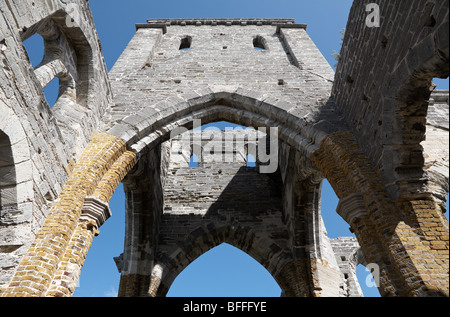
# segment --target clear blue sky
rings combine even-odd
[[[334,65],[333,51],[339,51],[341,36],[338,31],[345,28],[352,0],[318,0],[314,1],[294,0],[230,0],[226,1],[208,0],[172,0],[158,1],[136,0],[89,0],[108,70],[112,67],[135,33],[135,23],[143,23],[150,18],[294,18],[297,23],[306,23],[308,33],[330,65]],[[168,295],[175,296],[279,296],[281,291],[277,284],[264,268],[246,254],[226,244],[222,244],[200,257],[184,270],[175,281]],[[125,220],[123,188],[121,184],[109,204],[113,215],[100,229],[100,235],[95,239],[84,266],[75,296],[86,296],[105,297],[117,295],[120,276],[112,259],[123,252],[124,224]],[[335,212],[338,200],[329,184],[325,181],[323,187],[322,210],[329,237],[350,236],[348,226]],[[366,296],[379,296],[378,291],[373,289],[363,289]],[[367,274],[361,266],[357,271],[363,281]],[[55,85],[50,85],[46,92],[48,98],[53,94]],[[448,80],[438,84],[440,89],[448,88]],[[40,57],[30,56],[34,65],[40,62]],[[40,46],[31,41],[26,47]]]

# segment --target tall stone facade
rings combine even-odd
[[[378,28],[367,25],[366,1],[355,1],[350,14],[336,75],[306,33],[306,26],[289,19],[163,19],[136,25],[136,33],[108,75],[87,2],[81,0],[7,1],[0,3],[0,54],[2,69],[0,76],[0,296],[72,296],[87,253],[99,227],[110,217],[108,203],[119,182],[125,183],[126,232],[123,254],[115,258],[121,275],[119,296],[165,296],[176,276],[197,257],[220,243],[230,243],[252,256],[273,275],[286,296],[362,296],[354,271],[358,264],[376,267],[381,296],[448,296],[448,219],[443,215],[448,191],[448,91],[433,91],[432,79],[449,77],[448,4],[444,1],[380,1],[381,20]],[[321,181],[327,178],[339,198],[338,211],[357,237],[328,239],[320,210]],[[213,140],[196,139],[196,129],[189,132],[199,120],[204,124],[223,120],[254,128],[241,143],[242,131],[218,132]],[[42,62],[33,69],[21,42],[37,32],[44,38],[46,49]],[[41,90],[56,76],[60,82],[60,94],[54,107],[50,109]],[[189,158],[194,154],[201,159],[198,167],[189,167]],[[248,153],[256,159],[256,166],[247,166]],[[232,147],[222,147],[228,136]]]
[[[112,94],[93,21],[86,1],[28,1],[1,1],[0,6],[0,58],[1,62],[0,81],[0,208],[0,284],[8,283],[15,269],[30,246],[54,204],[59,198],[73,168],[87,144],[92,133],[97,131],[101,118],[112,103]],[[45,53],[42,61],[34,70],[22,42],[35,34],[40,34],[45,42]],[[60,82],[60,96],[51,110],[43,93],[43,88],[56,76]],[[81,14],[73,17],[75,7]]]

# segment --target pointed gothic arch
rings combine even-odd
[[[267,270],[246,253],[235,247],[227,243],[222,243],[206,252],[195,260],[178,275],[172,284],[166,296],[170,297],[175,296],[200,296],[243,297],[247,296],[272,297],[279,297],[281,293],[279,286]],[[187,289],[185,285],[196,285],[196,287]]]
[[[279,172],[279,178],[292,180],[285,188],[286,204],[294,208],[282,215],[293,243],[288,253],[289,261],[279,268],[277,279],[289,289],[288,296],[321,296],[335,294],[339,284],[323,285],[320,277],[340,274],[332,262],[325,261],[325,245],[315,243],[314,229],[320,229],[317,194],[321,179],[327,177],[339,198],[338,213],[347,221],[355,232],[367,261],[379,264],[382,295],[413,296],[448,295],[448,268],[439,258],[448,247],[448,234],[446,242],[430,246],[423,238],[423,223],[415,223],[416,216],[428,215],[436,209],[434,202],[424,199],[396,202],[390,199],[379,169],[367,156],[340,114],[329,95],[333,75],[307,36],[304,25],[297,25],[292,21],[222,21],[218,24],[244,29],[249,22],[267,26],[265,33],[275,34],[287,44],[275,47],[274,37],[266,37],[271,49],[287,52],[300,61],[305,58],[305,67],[293,69],[290,65],[285,78],[278,77],[279,65],[272,69],[272,75],[253,78],[262,91],[244,90],[249,80],[232,76],[216,85],[201,81],[197,91],[185,83],[184,78],[155,78],[164,89],[181,84],[174,94],[145,99],[155,92],[144,87],[138,92],[133,82],[131,89],[136,100],[119,104],[129,97],[126,90],[115,106],[111,106],[111,113],[132,106],[111,121],[103,122],[103,132],[93,134],[88,145],[75,165],[64,188],[28,252],[23,258],[9,286],[1,291],[1,295],[42,296],[70,296],[89,247],[100,226],[110,215],[108,203],[114,190],[123,178],[146,173],[148,187],[154,189],[164,184],[161,175],[139,163],[152,154],[157,167],[164,162],[162,155],[164,143],[176,128],[189,127],[198,117],[207,122],[225,120],[252,126],[278,127],[283,154],[279,158],[292,167]],[[163,42],[170,25],[187,26],[186,21],[150,21],[144,25],[138,25],[137,37],[126,54],[131,70],[121,73],[120,68],[116,74],[125,80],[115,80],[117,90],[123,82],[150,77],[149,53],[157,61],[172,60],[154,48],[162,41],[167,48],[175,36]],[[126,294],[136,295],[157,293],[165,269],[154,260],[163,261],[150,252],[153,235],[140,231],[141,223],[130,222],[132,240],[135,236],[141,244],[140,255],[150,255],[132,268],[137,270],[123,276]],[[139,214],[140,205],[132,207],[153,231],[161,219],[156,217],[161,197],[156,197],[145,213]],[[302,76],[316,83],[305,88],[315,94],[302,93],[302,86],[292,87],[303,80]],[[430,278],[427,274],[429,267],[422,265],[424,256],[433,263],[431,268],[437,273]],[[101,102],[89,105],[109,105],[109,87],[107,82],[104,87],[107,92]],[[305,225],[301,218],[308,211],[314,221]],[[437,15],[428,20],[426,27],[435,27]],[[270,252],[286,250],[270,243]],[[101,106],[93,121],[97,123],[104,110]],[[448,223],[437,222],[438,229],[448,229]],[[180,62],[177,69],[170,68],[171,73],[176,73],[186,64]],[[200,26],[214,22],[202,20],[195,23]],[[142,195],[142,188],[134,187],[134,193]],[[383,48],[387,48],[387,37],[381,41]],[[94,35],[90,48],[97,48]],[[179,56],[194,56],[177,52],[170,53]],[[354,82],[350,75],[344,74],[350,84]],[[135,260],[136,253],[131,252],[130,260]],[[311,240],[311,248],[302,238]],[[303,37],[302,41],[296,42],[291,39]],[[36,277],[35,270],[38,266],[40,275]],[[303,45],[308,46],[308,50],[302,50]],[[407,19],[415,16],[403,15]],[[436,279],[442,284],[436,286]]]
[[[168,115],[166,119],[159,120],[160,125],[146,126],[137,122],[137,127],[147,134],[137,133],[135,128],[125,131],[112,128],[110,132],[123,131],[122,137],[128,140],[129,146],[121,138],[108,134],[98,134],[93,136],[90,143],[78,165],[86,173],[94,173],[98,176],[85,185],[85,180],[77,178],[80,174],[76,167],[72,179],[66,185],[67,189],[74,188],[74,184],[78,183],[89,190],[73,197],[67,192],[62,192],[60,202],[55,204],[54,211],[48,218],[60,222],[61,212],[68,218],[69,214],[65,210],[66,199],[72,200],[77,209],[72,209],[78,216],[73,218],[69,236],[78,235],[90,230],[92,239],[96,229],[108,216],[105,207],[116,187],[138,161],[136,156],[144,154],[144,149],[156,149],[156,145],[168,140],[171,129],[177,126],[173,123],[173,115]],[[305,152],[312,151],[310,157],[313,164],[307,160],[303,162],[300,175],[321,179],[321,170],[329,180],[341,201],[338,211],[353,228],[355,219],[366,217],[364,209],[375,207],[368,203],[373,192],[377,193],[374,187],[366,189],[373,191],[359,195],[348,195],[355,192],[360,184],[352,180],[353,174],[359,178],[361,174],[374,183],[370,186],[377,186],[377,176],[371,175],[374,171],[364,169],[365,156],[359,153],[357,147],[349,151],[348,146],[354,142],[351,136],[345,131],[332,133],[328,136],[322,132],[323,141],[320,145],[302,142],[304,138],[300,135],[292,132],[288,124],[280,124],[277,121],[280,133],[280,139],[303,157]],[[314,288],[311,278],[305,278],[303,273],[308,272],[307,267],[314,267],[313,271],[320,275],[329,270],[323,261],[321,244],[315,244],[316,249],[308,257],[286,263],[276,276],[288,296],[300,296],[300,294],[313,294],[312,288]],[[224,119],[241,124],[248,122],[270,125],[271,121],[259,114],[253,113],[251,117],[245,110],[237,109],[240,105],[228,106],[210,104],[206,108],[194,104],[185,118],[177,116],[176,122],[180,125],[190,126],[198,113],[209,121]],[[149,267],[145,278],[128,274],[125,285],[140,285],[140,292],[147,292],[144,285],[159,285],[159,282],[151,281]],[[48,295],[74,291],[74,286],[66,290],[58,281],[61,278],[75,279],[69,285],[73,285],[78,275],[70,278],[61,273],[63,275],[56,275],[51,287],[47,291]],[[382,280],[391,287],[387,279],[390,275],[395,274],[395,269],[384,260],[381,272]],[[98,219],[97,224],[85,221],[91,218],[79,217],[86,212],[92,215],[91,208],[97,210],[93,219]],[[105,156],[110,158],[102,161],[103,169],[98,169],[92,160],[93,155],[98,158]],[[380,196],[377,202],[381,207],[380,211],[389,210],[389,202]],[[356,233],[364,243],[363,247],[371,248],[371,243],[365,240],[367,230]],[[381,243],[379,253],[390,259],[395,259],[396,254],[390,254]],[[62,262],[60,272],[73,271],[71,262]],[[358,199],[360,205],[363,209],[352,210],[353,203],[349,199]],[[45,239],[45,232],[49,229],[44,226],[41,230],[43,235],[38,235],[36,240]],[[329,164],[343,155],[350,159]],[[268,112],[273,111],[270,105],[260,107]],[[349,179],[347,186],[341,187],[341,180]],[[375,225],[368,218],[363,222],[368,226]],[[291,275],[294,270],[300,281],[293,280]],[[316,206],[312,209],[317,211],[317,204],[307,203],[303,206]],[[337,147],[326,145],[331,141],[330,136]],[[91,243],[90,242],[83,246],[86,253]],[[336,167],[341,168],[341,175],[336,174]],[[79,242],[75,239],[66,242],[70,244]],[[202,109],[197,112],[194,110],[196,105]],[[378,195],[382,195],[383,191],[378,189]],[[371,240],[378,235],[372,233]],[[143,123],[152,121],[144,118]],[[79,266],[85,260],[82,256]],[[338,154],[344,149],[346,154]],[[133,140],[136,145],[129,145]],[[162,279],[157,275],[156,281]],[[306,194],[306,202],[310,199]],[[317,202],[313,194],[312,199]],[[311,130],[305,129],[309,134]],[[318,171],[315,166],[322,169]],[[354,167],[349,169],[349,164]]]

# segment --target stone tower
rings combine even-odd
[[[119,294],[125,296],[164,295],[177,275],[196,258],[213,247],[224,242],[230,243],[251,255],[273,275],[287,296],[310,296],[315,292],[324,296],[339,296],[344,283],[321,219],[319,205],[321,175],[307,160],[308,145],[299,152],[275,133],[270,150],[276,155],[271,162],[262,162],[259,156],[255,155],[259,167],[251,168],[245,166],[250,139],[255,141],[254,148],[262,146],[256,130],[253,136],[244,131],[205,136],[206,130],[195,148],[195,137],[188,138],[184,149],[178,136],[150,150],[144,139],[135,148],[143,155],[136,170],[129,173],[124,182],[127,200],[127,239],[123,255],[119,259],[122,276]],[[125,125],[145,128],[147,116],[156,111],[171,111],[175,120],[199,120],[202,124],[223,120],[260,128],[280,127],[253,116],[251,108],[266,109],[281,118],[290,112],[312,121],[320,115],[316,105],[326,105],[334,73],[305,31],[306,26],[291,20],[205,20],[150,20],[145,24],[138,24],[136,34],[109,74],[116,103],[115,110],[129,115],[109,118],[109,127],[118,134]],[[188,168],[190,155],[197,152],[201,162],[198,168]],[[339,118],[330,110],[328,117],[339,124]],[[268,174],[260,171],[271,164],[276,166]],[[225,139],[233,140],[230,148],[225,150]],[[310,265],[314,265],[314,273],[307,274]],[[238,138],[243,138],[243,147],[239,148]],[[232,160],[225,160],[228,153]]]
[[[230,243],[252,256],[272,274],[286,296],[361,296],[353,271],[358,263],[376,268],[381,296],[448,296],[448,220],[443,215],[448,188],[448,91],[433,91],[431,84],[433,77],[446,78],[449,72],[448,7],[444,1],[409,1],[414,10],[406,10],[401,1],[378,4],[384,18],[378,27],[367,26],[364,0],[353,2],[336,75],[305,31],[307,26],[290,19],[163,19],[136,25],[136,33],[110,73],[106,73],[87,1],[11,1],[0,4],[0,56],[2,64],[0,75],[0,205],[1,296],[72,296],[84,260],[99,227],[111,216],[108,203],[118,184],[123,181],[126,195],[126,234],[123,254],[115,259],[121,274],[119,296],[164,296],[177,275],[198,256],[223,242]],[[357,237],[328,239],[320,211],[321,183],[326,177],[340,200],[337,210]],[[42,63],[32,68],[21,42],[36,32],[43,37],[47,48]],[[254,130],[221,132],[199,138],[196,126],[225,120]],[[41,91],[53,77],[60,78],[60,97],[50,110]],[[189,167],[189,158],[195,154],[200,160],[198,168]],[[247,167],[248,153],[255,157],[256,165]]]

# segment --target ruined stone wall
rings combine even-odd
[[[381,277],[381,294],[407,294],[411,296],[448,296],[448,219],[443,215],[448,189],[448,149],[448,131],[441,122],[449,118],[438,115],[446,112],[445,102],[431,101],[433,107],[427,116],[431,96],[436,95],[439,101],[447,92],[433,92],[433,77],[445,78],[449,75],[448,1],[432,1],[405,1],[373,2],[380,13],[379,24],[375,26],[366,19],[374,18],[366,9],[367,1],[355,1],[351,9],[332,92],[332,97],[350,128],[352,136],[343,134],[328,146],[333,147],[342,140],[348,154],[356,143],[358,148],[351,161],[361,166],[360,173],[365,175],[362,182],[354,181],[355,188],[342,187],[349,193],[341,193],[338,211],[354,230],[367,261],[379,264],[381,275],[391,270],[390,278]],[[384,209],[388,211],[382,217],[374,215]],[[390,268],[385,265],[392,260],[398,264]],[[345,155],[342,151],[337,157],[342,163]],[[392,243],[390,251],[386,252],[382,249]],[[404,246],[397,249],[395,239]],[[369,183],[371,191],[364,194]],[[435,128],[432,122],[440,121]],[[396,237],[388,242],[386,237]]]
[[[264,174],[259,174],[256,167],[247,167],[244,162],[226,163],[208,163],[204,162],[198,167],[179,167],[169,166],[169,176],[166,183],[164,194],[164,212],[161,219],[160,233],[158,246],[159,262],[167,265],[169,272],[168,281],[172,280],[193,260],[210,249],[222,243],[226,242],[239,248],[253,257],[273,273],[277,271],[277,266],[282,266],[288,255],[283,255],[283,251],[287,248],[287,232],[282,220],[281,192],[271,176]]]
[[[334,74],[331,68],[306,33],[304,25],[297,24],[292,20],[270,19],[230,20],[225,19],[169,20],[150,20],[145,24],[137,24],[137,32],[110,72],[116,103],[112,111],[105,116],[105,131],[124,139],[138,152],[168,138],[170,130],[179,125],[191,126],[192,119],[205,118],[202,124],[218,120],[224,120],[248,126],[280,126],[280,138],[287,141],[301,142],[300,129],[305,136],[302,145],[311,152],[324,134],[342,128],[344,124],[328,99]],[[321,218],[318,203],[321,175],[310,176],[318,171],[301,152],[288,158],[296,162],[288,169],[284,163],[279,166],[288,175],[282,195],[286,195],[285,205],[289,209],[284,216],[293,235],[288,238],[297,243],[289,246],[298,261],[285,266],[279,277],[298,290],[296,294],[311,294],[311,288],[316,288],[316,296],[324,295],[339,294],[339,283],[326,284],[327,274],[332,271],[328,281],[340,275],[331,247],[326,251],[327,241],[326,232],[320,224]],[[209,198],[210,204],[222,189],[211,189],[203,174],[193,176],[185,161],[177,166],[190,181],[179,179],[183,186],[176,187],[188,190],[198,180],[205,183],[204,196],[209,190],[214,195]],[[305,181],[310,177],[314,178],[314,183],[301,189],[301,198],[296,194],[291,177],[296,173],[300,174],[299,182]],[[309,257],[314,259],[314,287],[307,272],[311,265]],[[187,211],[195,211],[194,203],[183,207]],[[292,130],[282,128],[282,124],[292,124]],[[168,197],[177,197],[169,190]],[[201,247],[191,252],[201,253]],[[299,208],[302,216],[295,216]],[[188,191],[194,197],[200,194]],[[314,132],[317,125],[321,133]],[[292,169],[297,164],[299,169]]]
[[[0,4],[0,60],[0,150],[0,243],[2,278],[1,296],[70,296],[73,292],[84,260],[99,226],[109,215],[108,202],[118,184],[133,169],[126,181],[128,224],[123,266],[124,295],[163,295],[178,271],[215,244],[226,240],[252,255],[270,271],[288,296],[334,296],[354,294],[343,272],[349,264],[334,254],[354,252],[354,241],[329,242],[320,214],[320,181],[326,176],[340,200],[337,210],[357,236],[365,261],[379,265],[382,296],[448,296],[448,220],[442,215],[448,184],[448,125],[442,117],[448,110],[448,93],[436,91],[430,100],[432,77],[448,77],[448,8],[445,1],[392,1],[380,3],[381,27],[367,27],[364,1],[353,2],[336,77],[307,34],[304,26],[288,19],[151,20],[137,26],[136,34],[110,73],[110,89],[88,5],[86,1],[5,1]],[[169,159],[167,141],[175,128],[191,127],[196,118],[209,122],[224,120],[248,126],[279,127],[280,169],[271,174],[259,174],[239,161],[226,163],[222,169],[207,159],[196,171]],[[21,42],[36,32],[42,35],[47,48],[42,63],[32,70]],[[60,97],[50,110],[41,89],[55,76],[60,79]],[[259,213],[246,209],[249,199]],[[160,234],[167,247],[158,246]],[[233,216],[236,209],[247,210]],[[243,186],[250,181],[257,187]],[[111,91],[116,98],[111,106]],[[167,189],[166,206],[163,189]]]
[[[334,253],[341,272],[342,272],[342,285],[341,287],[343,296],[350,297],[362,297],[364,296],[359,283],[356,273],[356,269],[359,264],[366,265],[366,263],[356,238],[352,237],[338,237],[340,238],[330,239],[332,247]]]
[[[431,95],[427,112],[426,131],[425,139],[422,143],[424,155],[424,169],[429,176],[430,180],[428,187],[433,194],[436,200],[440,202],[442,210],[446,210],[445,204],[448,198],[449,188],[449,90],[435,90]]]
[[[170,144],[166,142],[145,154],[133,170],[124,178],[125,204],[125,232],[123,253],[114,259],[121,274],[120,285],[118,296],[127,296],[127,294],[136,294],[133,296],[143,296],[147,294],[154,262],[156,257],[155,246],[158,242],[158,235],[160,224],[160,219],[164,206],[164,188],[168,174],[168,166],[170,159]]]
[[[134,136],[129,128],[137,129],[137,134],[144,134],[147,127],[153,123],[160,124],[156,118],[170,116],[175,112],[180,119],[194,110],[207,109],[207,104],[200,105],[200,101],[208,99],[211,94],[217,93],[220,100],[220,93],[234,93],[243,95],[253,104],[252,98],[273,104],[285,121],[289,114],[301,118],[306,124],[313,125],[321,114],[319,108],[325,104],[329,95],[334,74],[332,69],[307,34],[304,25],[297,24],[292,20],[218,20],[214,23],[210,20],[149,20],[147,24],[139,24],[135,35],[110,72],[111,83],[115,98],[115,107],[104,117],[105,131],[128,140]],[[254,49],[255,39],[264,43],[265,50]],[[183,39],[189,39],[191,48],[180,50]],[[330,115],[329,120],[338,122],[338,116]],[[261,101],[260,111],[269,110]],[[138,144],[134,147],[138,150],[147,144]],[[256,127],[256,120],[245,125]],[[197,107],[189,100],[197,99]],[[237,121],[234,117],[227,121]],[[238,120],[244,120],[243,116]]]
[[[0,285],[6,283],[45,220],[51,208],[58,197],[75,163],[87,144],[90,136],[97,129],[100,118],[112,101],[107,74],[91,14],[86,1],[5,0],[0,3],[0,137]],[[34,70],[29,60],[23,41],[37,33],[44,39],[44,59]],[[60,95],[55,105],[51,109],[43,93],[43,88],[56,76],[60,82]]]
[[[216,246],[225,242],[235,246],[251,256],[268,270],[289,296],[312,296],[314,287],[317,296],[348,296],[339,290],[343,288],[343,274],[338,267],[335,255],[325,229],[317,200],[320,196],[320,186],[308,186],[300,188],[297,177],[301,165],[297,160],[301,156],[292,151],[290,156],[281,155],[280,168],[274,173],[266,174],[259,171],[260,158],[255,154],[256,165],[247,166],[247,153],[251,152],[248,140],[240,143],[236,139],[258,133],[253,130],[227,132],[204,132],[200,147],[196,149],[184,140],[189,135],[195,137],[191,131],[169,141],[171,152],[164,189],[164,208],[160,220],[154,260],[158,267],[164,268],[160,288],[154,295],[164,295],[177,275],[189,264],[199,256]],[[189,161],[194,153],[199,157],[198,167],[189,166]],[[258,148],[261,142],[266,142],[262,133],[259,138],[250,137]],[[224,146],[226,138],[234,140],[231,148]],[[296,270],[291,267],[295,263]],[[286,279],[291,275],[291,281]]]
[[[427,184],[431,176],[423,172],[424,160],[420,143],[425,139],[427,109],[431,91],[431,82],[434,77],[445,78],[449,76],[449,50],[448,33],[449,19],[448,2],[443,0],[425,1],[369,1],[379,6],[379,27],[371,27],[366,22],[370,10],[366,12],[367,1],[354,1],[349,17],[332,92],[337,107],[343,114],[354,135],[365,154],[382,174],[384,184],[391,198],[418,193],[427,192]],[[434,192],[430,187],[429,192]]]
[[[321,199],[328,199],[321,197],[323,175],[312,167],[310,162],[303,157],[298,151],[283,143],[280,147],[279,154],[279,168],[283,185],[282,189],[284,220],[290,233],[291,247],[294,257],[298,260],[308,262],[308,266],[304,266],[303,270],[311,271],[314,287],[313,296],[327,296],[334,297],[347,295],[340,291],[344,286],[344,276],[337,263],[335,253],[332,247],[321,213]],[[305,273],[300,270],[290,274],[297,274],[304,279]],[[301,284],[302,282],[292,276],[291,278]]]

